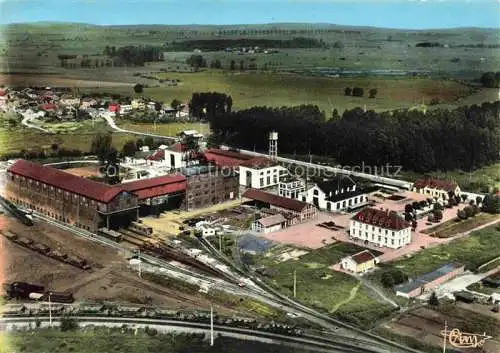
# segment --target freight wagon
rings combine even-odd
[[[98,234],[112,240],[116,242],[120,242],[122,239],[122,234],[113,230],[112,230],[105,228],[101,228],[98,230]]]
[[[72,293],[70,292],[63,292],[47,291],[49,292],[45,292],[41,300],[46,301],[48,301],[56,303],[72,303],[74,302],[74,298]]]
[[[151,236],[153,232],[153,231],[152,227],[147,226],[139,222],[133,222],[129,225],[128,229],[136,233],[147,236]]]

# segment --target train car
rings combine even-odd
[[[57,250],[51,250],[48,255],[51,257],[61,261],[65,261],[67,257],[67,254],[61,252]]]
[[[18,237],[18,235],[8,230],[3,230],[1,231],[3,235],[7,238],[11,240],[16,240]]]
[[[152,227],[147,226],[139,222],[133,222],[129,225],[128,229],[136,233],[147,236],[151,236],[153,232],[153,231]]]
[[[26,247],[30,247],[33,243],[33,241],[32,240],[25,237],[21,237],[17,238],[16,242],[21,245]]]
[[[30,248],[31,249],[45,255],[49,253],[50,252],[50,248],[44,244],[40,243],[35,243],[31,245]]]
[[[116,242],[120,242],[122,239],[122,234],[113,230],[112,230],[105,228],[101,228],[98,230],[98,234],[112,240]]]
[[[86,261],[85,259],[79,258],[78,256],[70,255],[72,256],[68,256],[65,261],[66,262],[71,265],[84,269],[90,269],[90,267]]]
[[[73,303],[74,301],[73,293],[69,292],[65,292],[47,291],[49,292],[45,292],[41,300],[46,301],[48,301],[56,303]]]
[[[29,299],[29,295],[32,293],[43,293],[45,289],[44,286],[23,282],[14,282],[9,285],[8,286],[6,291],[8,296],[12,298],[23,299]]]

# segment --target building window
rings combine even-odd
[[[318,195],[319,193],[317,189],[316,188],[313,192],[313,195]]]

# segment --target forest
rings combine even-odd
[[[310,154],[334,157],[338,163],[345,165],[357,165],[361,164],[377,166],[389,164],[402,166],[406,170],[420,172],[457,170],[470,170],[499,161],[500,141],[500,123],[499,114],[500,102],[461,107],[453,110],[440,109],[430,110],[425,113],[417,110],[404,110],[378,113],[357,108],[346,111],[341,117],[335,110],[329,120],[317,106],[309,105],[277,108],[259,107],[233,112],[224,109],[224,99],[220,96],[215,103],[209,103],[210,111],[207,116],[216,141],[237,147],[265,151],[268,147],[267,135],[272,130],[279,132],[279,152],[285,154]]]
[[[167,45],[167,51],[192,51],[196,49],[202,50],[215,51],[225,50],[227,48],[259,47],[262,48],[322,48],[326,47],[326,43],[322,39],[318,40],[313,38],[297,37],[296,38],[283,40],[277,39],[244,38],[238,39],[218,39],[196,40],[190,40],[178,42],[172,42]]]

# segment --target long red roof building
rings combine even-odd
[[[356,214],[352,219],[359,222],[379,227],[384,228],[395,230],[400,230],[405,229],[412,226],[404,219],[395,212],[390,212],[376,209],[372,208],[366,208]]]
[[[178,193],[186,190],[187,182],[185,176],[181,175],[167,175],[153,178],[134,181],[120,184],[123,189],[138,196],[139,201],[168,194]]]

